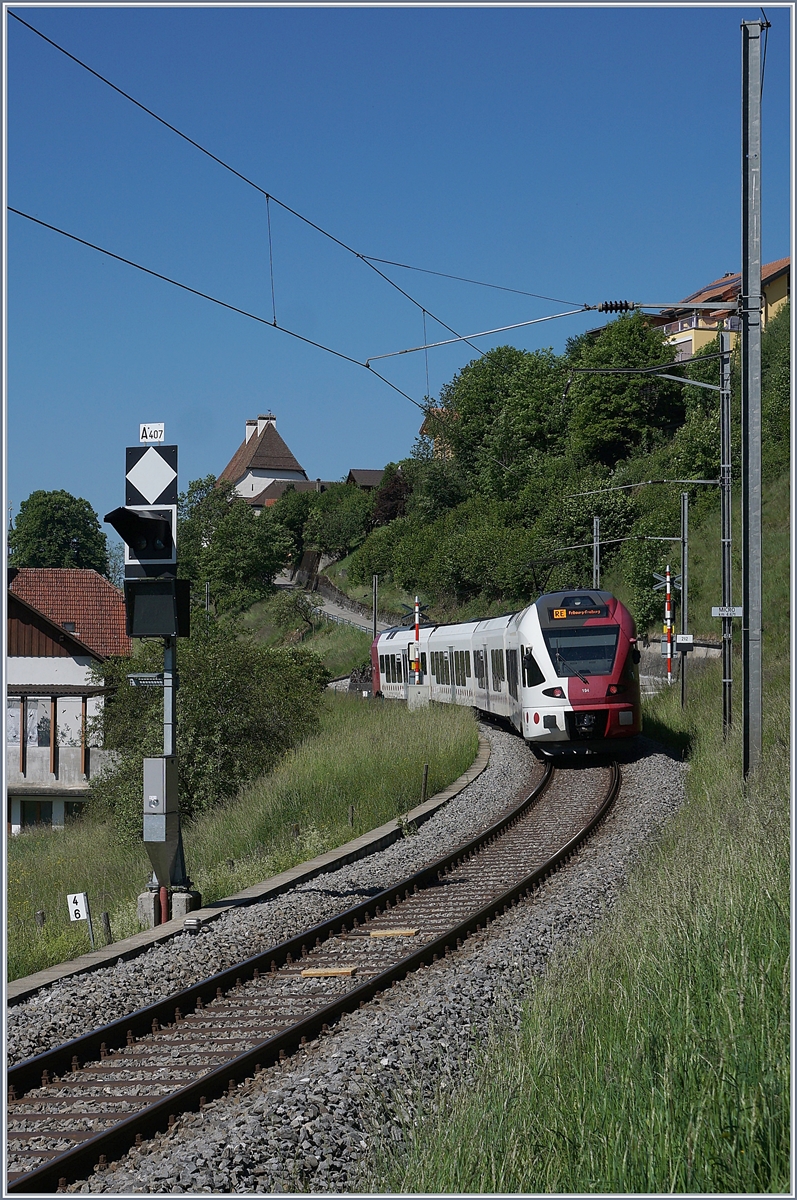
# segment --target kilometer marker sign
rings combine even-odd
[[[85,920],[87,923],[91,950],[95,950],[95,945],[90,910],[87,893],[82,893],[68,894],[68,904],[71,922]]]

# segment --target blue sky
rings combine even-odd
[[[740,20],[757,18],[758,7],[699,8],[268,9],[17,8],[21,16],[273,194],[361,252],[575,302],[676,300],[740,264]],[[124,447],[138,440],[138,421],[165,420],[167,439],[180,447],[180,483],[222,470],[242,439],[245,419],[273,409],[280,431],[310,477],[341,478],[352,467],[379,467],[410,452],[421,418],[418,409],[365,371],[8,214],[8,482],[13,510],[34,489],[64,488],[89,500],[101,515],[123,501]],[[10,205],[269,320],[272,312],[265,199],[8,18],[8,195]],[[277,321],[358,360],[423,342],[422,313],[358,260],[276,206],[271,207]],[[766,6],[770,22],[763,109],[763,260],[790,253],[789,9]],[[425,308],[463,334],[561,311],[564,305],[384,267]],[[480,340],[482,350],[503,342],[562,351],[566,338],[598,323],[591,313]],[[423,354],[374,364],[417,401],[427,392]],[[433,396],[475,353],[463,343],[429,353],[429,387]],[[427,316],[429,341],[451,336]]]

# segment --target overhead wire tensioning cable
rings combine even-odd
[[[414,399],[378,372],[351,356],[300,334],[295,331],[236,306],[120,255],[11,206],[7,206],[7,211],[13,213],[113,259],[231,311],[286,334],[300,341],[367,370],[422,411],[427,412],[425,406]]]
[[[300,220],[360,260],[419,309],[423,307],[417,300],[381,271],[366,257],[325,229],[267,191],[251,179],[206,148],[66,49],[15,13],[9,10],[10,16],[89,73],[222,167]],[[456,330],[427,309],[432,317],[447,330],[459,337]],[[473,349],[483,356],[485,352],[472,344]]]
[[[372,256],[361,256],[371,263],[375,262],[457,281],[465,282],[474,285],[544,300],[565,305],[570,305],[580,303],[572,300],[565,300],[502,285],[481,281],[407,264]]]

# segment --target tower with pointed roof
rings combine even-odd
[[[244,440],[220,476],[234,485],[236,493],[251,503],[267,488],[277,481],[292,482],[308,481],[306,473],[276,429],[276,418],[272,412],[246,421]]]

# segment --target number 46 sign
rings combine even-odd
[[[88,898],[86,893],[78,893],[68,895],[68,902],[70,913],[70,917],[72,921],[87,920],[88,914]]]
[[[88,897],[87,893],[68,894],[68,904],[71,921],[87,921],[90,944],[93,951],[94,947],[94,939]]]

